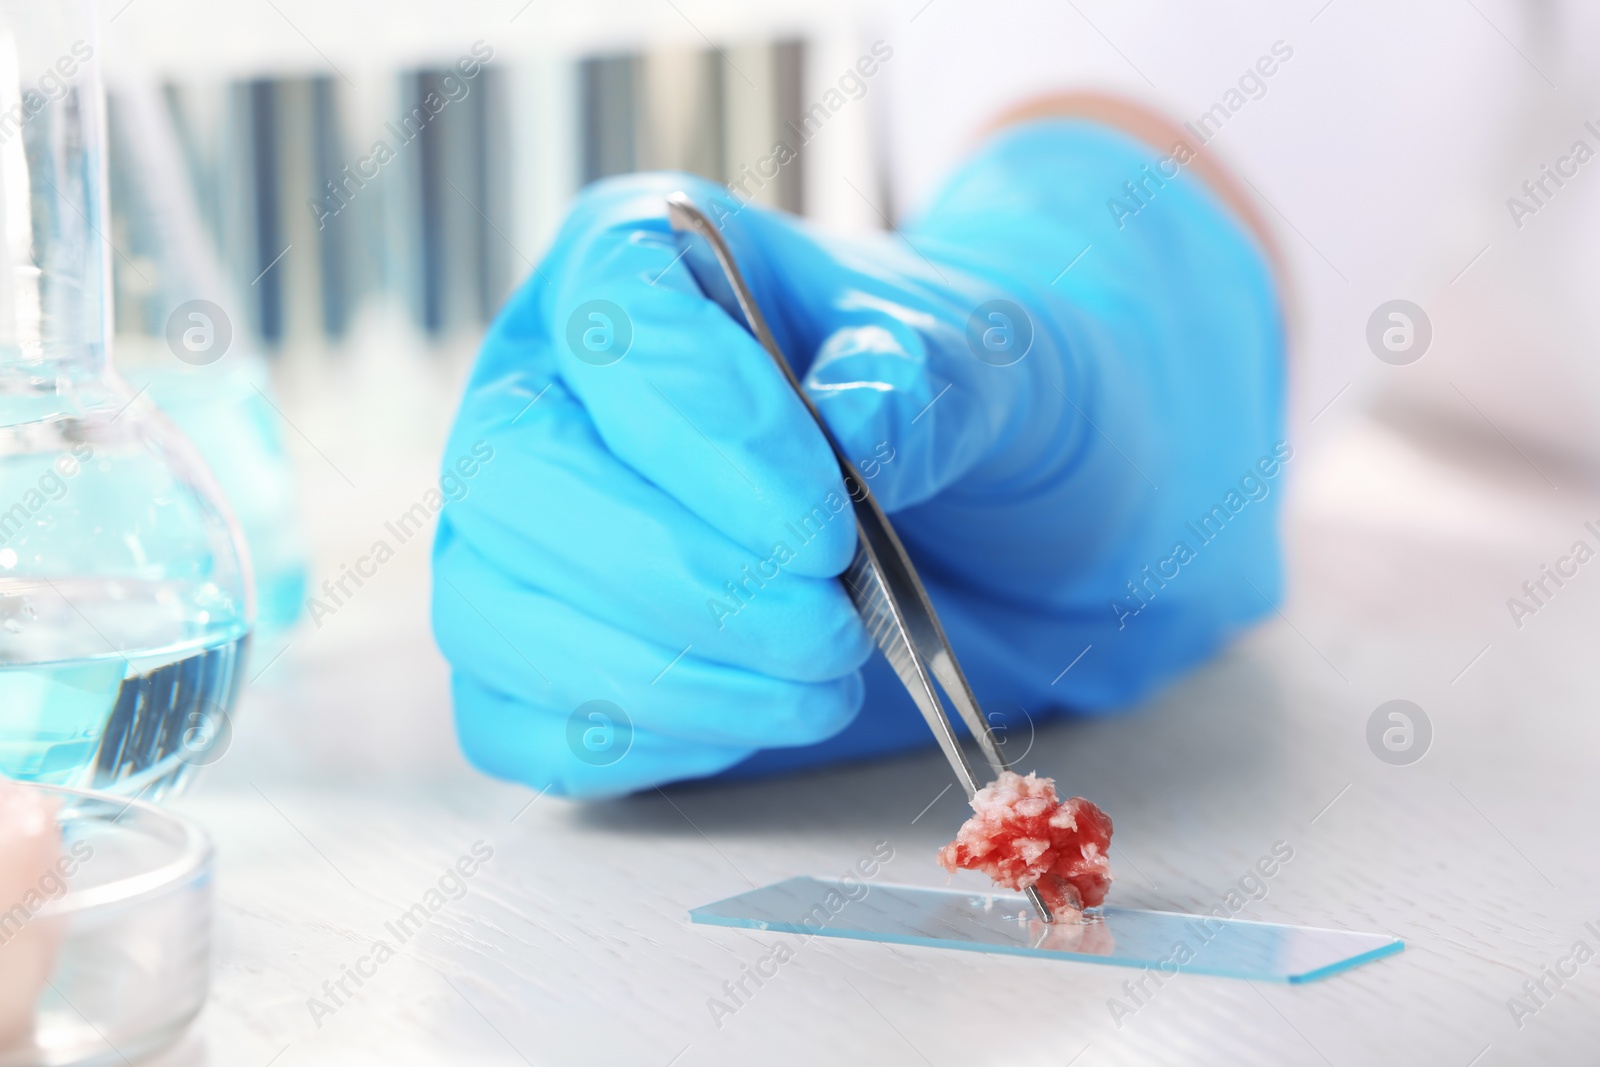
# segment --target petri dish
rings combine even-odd
[[[95,1067],[102,1064],[125,1064],[165,1047],[183,1033],[204,1006],[209,983],[213,849],[205,833],[192,822],[146,803],[68,788],[23,783],[57,801],[57,822],[62,832],[65,891],[52,893],[47,885],[42,904],[23,902],[0,916],[0,967],[9,952],[36,950],[52,956],[47,979],[35,1003],[31,1031],[15,1035],[0,1051],[0,1067]]]
[[[1327,977],[1403,950],[1404,942],[1389,935],[1276,924],[1212,915],[1197,915],[1106,906],[1086,912],[1082,921],[1039,922],[1025,896],[1007,893],[981,893],[796,877],[691,910],[691,922],[820,936],[1151,969],[1166,977],[1187,973],[1299,984]]]

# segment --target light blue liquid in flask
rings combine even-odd
[[[107,361],[110,244],[105,213],[104,106],[88,2],[30,4],[0,0],[0,114],[19,104],[26,119],[15,129],[0,125],[0,775],[156,797],[216,753],[239,692],[253,613],[248,564],[238,529],[203,462],[173,425],[116,375]]]

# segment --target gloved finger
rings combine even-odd
[[[1059,389],[1064,370],[1053,340],[1035,326],[1035,318],[1013,297],[963,276],[956,268],[929,263],[911,247],[887,240],[855,248],[847,258],[853,271],[845,300],[812,312],[831,327],[820,340],[802,384],[834,435],[885,509],[891,512],[927,501],[975,473],[991,485],[1038,467],[1038,452],[1013,448],[1028,426],[1060,424],[1070,411]],[[1054,445],[1070,444],[1057,434]]]
[[[453,531],[508,575],[583,610],[610,625],[674,650],[692,644],[698,657],[793,681],[824,681],[852,673],[871,655],[872,643],[837,578],[809,578],[795,572],[802,557],[815,551],[820,524],[812,517],[791,525],[761,554],[750,553],[608,452],[585,412],[560,381],[548,384],[532,407],[523,398],[531,389],[502,377],[490,389],[469,391],[446,456],[466,455],[487,445],[494,448],[494,461],[480,464],[467,495],[447,506]],[[829,524],[852,524],[846,500],[824,514]]]
[[[589,413],[604,444],[625,463],[749,551],[766,555],[790,524],[846,498],[842,478],[825,439],[768,355],[740,325],[704,296],[688,270],[665,218],[665,195],[676,188],[710,186],[688,176],[648,175],[601,184],[582,198],[563,234],[571,233],[556,269],[547,310],[559,373]],[[835,577],[850,563],[856,536],[851,524],[834,522],[826,525],[812,549],[792,564],[797,574]]]
[[[766,747],[813,744],[841,730],[859,709],[862,691],[858,673],[819,683],[793,682],[703,659],[690,648],[669,648],[620,630],[533,587],[511,579],[454,534],[448,516],[441,523],[435,551],[434,633],[446,658],[487,685],[563,715],[589,700],[604,699],[619,703],[638,726],[662,736],[714,745]]]
[[[455,670],[451,680],[457,737],[466,757],[483,772],[562,796],[584,799],[618,796],[667,781],[694,779],[718,773],[748,758],[754,748],[702,744],[664,737],[617,718],[611,709],[600,704],[567,717],[495,690],[463,670]]]

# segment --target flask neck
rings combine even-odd
[[[58,370],[74,376],[102,373],[109,329],[111,230],[106,217],[105,104],[93,39],[92,6],[84,0],[45,4],[0,0],[0,159],[0,366],[9,372],[48,377]]]
[[[32,379],[63,378],[82,380],[104,376],[108,367],[106,346],[102,343],[45,343],[37,341],[21,342],[0,338],[0,375],[9,381],[20,377]]]
[[[134,392],[109,368],[103,346],[65,348],[59,345],[32,352],[13,346],[0,345],[0,454],[8,447],[3,435],[14,427],[49,423],[61,419],[99,418],[109,420],[117,417],[134,397]]]

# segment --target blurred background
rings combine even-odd
[[[1552,521],[1565,530],[1570,493],[1591,493],[1600,463],[1597,306],[1600,163],[1570,162],[1576,141],[1600,151],[1600,12],[1575,0],[1477,0],[1392,6],[1358,0],[1193,5],[931,0],[741,4],[687,0],[560,5],[533,0],[357,5],[278,0],[220,5],[178,0],[108,0],[101,13],[104,59],[111,76],[117,364],[198,440],[245,523],[257,564],[264,622],[247,700],[310,719],[295,744],[340,746],[340,757],[375,774],[417,774],[453,761],[444,667],[427,636],[427,543],[420,538],[336,614],[307,621],[305,600],[435,483],[438,453],[475,345],[497,308],[537,261],[575,190],[600,176],[660,166],[692,170],[838,230],[879,229],[918,207],[996,113],[1036,93],[1083,87],[1121,93],[1213,130],[1208,148],[1242,175],[1290,261],[1295,336],[1292,434],[1301,454],[1290,521],[1325,537],[1351,522],[1426,544],[1475,545],[1508,554],[1508,574],[1544,562]],[[234,343],[216,364],[193,368],[174,359],[165,340],[173,308],[201,296],[224,310]],[[1368,329],[1396,299],[1420,309],[1429,341],[1398,359],[1379,358]],[[239,757],[265,760],[287,734],[275,729]],[[1394,594],[1393,581],[1366,570],[1373,605]],[[869,78],[851,72],[875,45],[888,54]],[[1240,80],[1267,54],[1281,59],[1271,78]],[[1506,609],[1493,599],[1475,607],[1489,633]],[[340,727],[310,709],[346,707]],[[374,669],[402,655],[414,671]]]

